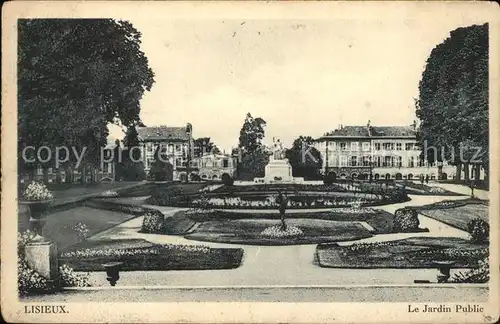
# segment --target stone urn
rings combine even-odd
[[[28,207],[30,216],[29,221],[29,230],[35,233],[35,237],[34,240],[43,240],[42,231],[44,226],[46,222],[46,213],[50,204],[52,203],[53,199],[47,200],[21,201],[20,203]]]

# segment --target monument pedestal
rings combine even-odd
[[[57,249],[55,244],[51,242],[43,240],[36,241],[30,242],[25,246],[25,257],[28,264],[30,268],[36,271],[45,278],[49,280],[53,280],[57,279],[58,275]]]
[[[264,182],[291,182],[293,178],[292,175],[292,169],[287,159],[281,160],[271,160],[265,167],[265,173]]]

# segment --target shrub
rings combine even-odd
[[[224,173],[221,177],[222,182],[227,186],[232,186],[234,183],[234,179],[229,175],[230,174]]]
[[[470,221],[469,221],[467,225],[468,231],[471,237],[471,241],[477,243],[483,243],[488,241],[489,239],[489,226],[488,222],[480,218],[476,218]]]
[[[151,212],[147,212],[144,216],[143,223],[141,229],[142,232],[149,233],[163,233],[165,230],[165,218],[163,214],[161,212],[157,211],[149,211]]]
[[[490,273],[489,268],[488,257],[478,262],[479,267],[477,268],[465,271],[461,271],[455,274],[451,280],[451,282],[456,283],[487,283],[489,280],[489,275]]]
[[[324,184],[329,185],[336,181],[336,177],[333,173],[329,173],[325,175],[323,180]]]
[[[411,232],[419,229],[419,224],[418,214],[415,210],[408,208],[397,209],[394,216],[393,232]]]
[[[73,269],[66,265],[59,266],[59,282],[61,286],[68,287],[90,287],[89,277],[89,273],[75,273]]]

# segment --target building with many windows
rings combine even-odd
[[[438,164],[431,165],[421,159],[421,149],[417,144],[415,126],[373,126],[369,123],[365,126],[341,126],[337,129],[322,136],[315,140],[315,147],[321,154],[323,161],[323,174],[329,174],[335,178],[347,178],[368,179],[372,173],[373,179],[417,179],[421,176],[429,175],[430,179],[438,179]],[[444,163],[442,167],[441,179],[447,179],[455,176],[455,168]]]
[[[195,150],[192,129],[192,125],[188,123],[185,127],[169,127],[165,126],[151,127],[141,127],[137,129],[141,152],[146,172],[148,174],[155,159],[154,155],[158,147],[162,145],[162,152],[166,153],[166,157],[172,166],[173,172],[172,179],[184,181],[189,174],[192,179],[200,178],[205,180],[220,180],[225,173],[233,179],[236,168],[236,164],[231,156],[220,154],[213,154],[210,152],[205,152],[199,157],[194,157]],[[199,151],[204,148],[199,148]]]

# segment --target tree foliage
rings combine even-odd
[[[265,132],[264,128],[266,125],[266,123],[261,117],[253,118],[251,114],[247,113],[244,123],[240,131],[239,142],[239,148],[244,152],[251,154],[257,150],[262,146],[262,140],[265,136]]]
[[[293,176],[298,177],[303,177],[306,179],[320,179],[321,177],[320,173],[323,162],[320,152],[312,146],[314,142],[313,138],[310,136],[299,136],[293,143],[292,148],[286,151],[286,155],[292,167]]]
[[[488,24],[455,29],[451,32],[449,37],[433,49],[427,61],[419,86],[419,97],[416,101],[416,114],[420,121],[418,137],[422,147],[435,147],[444,152],[444,159],[456,165],[465,162],[460,160],[460,150],[465,151],[462,155],[472,157],[471,151],[472,147],[481,147],[481,164],[487,168],[488,162],[488,29]],[[434,162],[434,155],[424,153],[424,157],[430,162]]]
[[[154,75],[148,64],[148,60],[140,48],[141,34],[129,22],[110,19],[23,19],[18,21],[18,144],[19,151],[28,146],[38,147],[46,145],[52,148],[58,146],[75,147],[80,153],[83,147],[87,147],[86,162],[96,166],[100,148],[106,144],[108,134],[107,123],[121,124],[127,127],[139,124],[140,101],[145,91],[149,91],[154,83]]]
[[[262,143],[263,137],[264,139],[266,122],[262,118],[258,117],[255,118],[248,112],[240,132],[238,150],[240,160],[238,166],[238,170],[239,178],[243,180],[252,180],[253,178],[263,176],[265,167],[269,161],[269,153]]]
[[[194,156],[196,157],[200,157],[207,153],[217,154],[221,154],[221,152],[217,146],[212,142],[210,137],[203,137],[195,139],[194,140]]]

